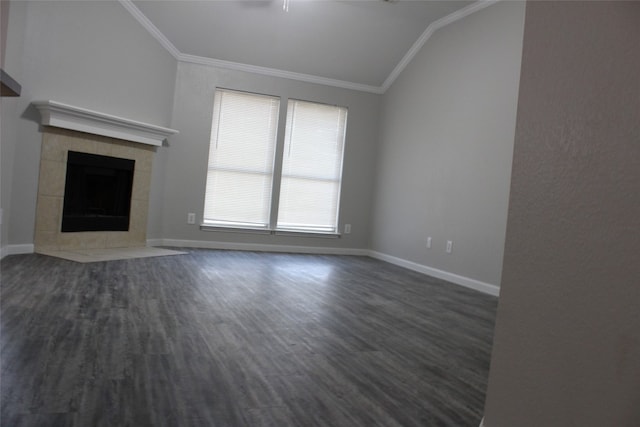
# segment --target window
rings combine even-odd
[[[273,165],[279,109],[279,98],[224,90],[217,90],[215,95],[204,210],[204,223],[225,226],[255,228],[268,228],[269,224],[273,175]]]
[[[287,111],[287,123],[285,137],[277,227],[281,229],[287,229],[329,232],[336,232],[337,228],[343,152],[347,113],[345,108],[289,99]]]
[[[277,137],[279,98],[275,97],[218,89],[215,94],[205,201],[204,225],[241,228],[259,228],[275,231],[337,233],[343,152],[347,118],[347,108],[290,99],[287,104],[286,129],[283,136]],[[278,166],[279,174],[274,174],[274,164]],[[280,191],[272,194],[272,188],[276,188]],[[275,158],[275,153],[281,153],[281,157]]]

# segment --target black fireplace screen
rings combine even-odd
[[[69,151],[68,155],[64,199],[62,225],[61,232],[98,231],[128,231],[134,168],[135,164],[133,160]]]

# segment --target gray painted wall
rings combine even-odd
[[[18,139],[17,134],[18,120],[14,119],[20,115],[21,98],[3,96],[0,100],[0,208],[2,208],[2,221],[0,235],[0,248],[4,248],[8,245],[9,239],[12,186],[13,180],[15,151]],[[3,69],[22,85],[22,58],[24,38],[25,13],[26,9],[23,4],[14,4],[11,8],[9,2],[2,1],[3,25],[2,34],[4,38],[3,43]],[[9,43],[9,35],[11,35],[11,40]]]
[[[636,427],[640,425],[640,47],[640,2],[531,2],[527,3],[522,70],[503,276],[486,404],[485,427],[529,427],[601,426]]]
[[[3,206],[9,207],[9,237],[2,244],[32,243],[40,143],[36,112],[27,106],[33,99],[50,99],[174,128],[182,132],[157,152],[153,175],[148,238],[224,244],[257,244],[373,250],[492,284],[499,284],[504,236],[524,8],[522,4],[506,2],[488,8],[436,32],[384,97],[377,95],[194,64],[177,63],[117,2],[21,2],[16,6],[24,24],[10,28],[9,50],[21,46],[12,57],[21,72],[18,77],[25,89],[12,114],[2,114],[16,131],[3,151],[3,162],[13,165],[5,172],[12,184],[3,184]],[[352,234],[336,239],[211,232],[186,224],[186,212],[195,212],[200,221],[202,214],[213,92],[216,86],[282,96],[284,106],[288,97],[349,106],[340,224],[352,223]],[[454,240],[453,254],[445,256],[443,243]],[[425,249],[426,236],[433,236],[433,249]]]
[[[369,246],[370,208],[372,201],[378,131],[380,96],[348,90],[242,72],[225,70],[207,66],[180,62],[178,66],[172,127],[181,132],[161,154],[166,165],[166,173],[164,177],[163,237],[167,239],[227,243],[242,243],[297,246],[365,249]],[[352,223],[352,233],[339,239],[263,235],[255,234],[201,231],[197,225],[186,225],[187,212],[196,212],[198,224],[202,218],[214,91],[216,87],[226,88],[280,96],[283,107],[288,97],[349,107],[343,171],[340,224]],[[284,129],[282,120],[280,131]]]
[[[31,101],[50,99],[102,112],[163,126],[170,125],[173,91],[176,69],[176,60],[117,2],[12,2],[8,29],[6,66],[23,87],[22,97],[2,103],[17,103],[2,111],[2,123],[16,130],[14,135],[3,135],[2,145],[3,179],[5,175],[5,164],[12,164],[10,188],[2,184],[3,200],[5,192],[10,193],[10,201],[5,209],[5,222],[9,224],[7,240],[3,237],[2,245],[32,244],[33,240],[36,196],[41,140],[37,122],[39,117],[36,111],[29,105]],[[158,181],[163,172],[160,167],[154,169],[151,199],[150,235],[160,226]]]
[[[384,96],[372,235],[372,247],[375,251],[494,285],[500,285],[519,79],[524,15],[524,2],[503,2],[485,9],[437,31],[425,45]],[[446,240],[453,240],[453,254],[445,254]],[[432,249],[426,249],[427,236],[432,236]]]
[[[6,41],[8,25],[9,8],[10,4],[8,1],[1,1],[0,4],[0,67],[4,68],[4,63],[6,48]]]

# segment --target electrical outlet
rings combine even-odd
[[[452,253],[452,241],[448,240],[450,241],[447,241],[446,246],[446,252],[448,253]]]
[[[427,237],[426,248],[431,248],[432,244],[432,239],[431,237]]]
[[[188,213],[187,219],[187,223],[190,224],[195,224],[195,222],[196,218],[195,213]]]
[[[345,224],[344,227],[344,234],[350,234],[351,232],[351,224]]]

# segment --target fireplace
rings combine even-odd
[[[42,140],[34,238],[34,248],[37,253],[50,254],[62,251],[82,251],[86,249],[99,249],[145,247],[153,159],[156,148],[162,146],[164,141],[179,131],[48,100],[31,102],[40,111]]]
[[[43,134],[35,232],[35,251],[41,253],[71,250],[145,246],[152,162],[155,147],[148,145],[58,128],[44,127]]]
[[[135,160],[72,151],[68,152],[61,232],[101,231],[128,231],[134,168]]]

